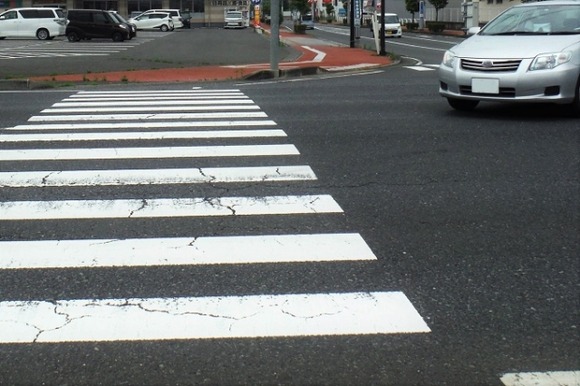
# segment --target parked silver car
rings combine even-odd
[[[580,114],[580,0],[549,0],[522,4],[511,7],[492,20],[482,28],[475,28],[469,31],[475,34],[446,52],[439,68],[440,95],[446,98],[452,107],[459,110],[472,110],[482,101],[513,102],[542,102],[567,104],[573,113]]]

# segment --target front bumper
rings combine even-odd
[[[523,59],[515,71],[475,71],[462,69],[460,57],[456,59],[453,68],[441,64],[439,68],[439,92],[442,97],[486,101],[519,102],[547,102],[567,104],[574,100],[578,82],[580,69],[572,63],[563,64],[553,69],[545,70],[528,71],[532,59]],[[498,90],[486,90],[482,92],[475,88],[477,82],[486,82],[484,81],[497,82]]]

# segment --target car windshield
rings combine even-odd
[[[241,18],[242,16],[241,12],[228,12],[227,15],[228,18]]]
[[[561,5],[550,5],[542,2],[534,6],[516,6],[506,11],[490,22],[481,30],[480,35],[553,35],[580,34],[580,4]]]
[[[111,12],[111,14],[115,20],[116,19],[118,22],[123,23],[128,23],[122,16],[117,13]]]

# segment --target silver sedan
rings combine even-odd
[[[568,105],[573,114],[580,114],[580,0],[554,0],[517,5],[507,10],[485,25],[482,29],[476,28],[469,31],[475,34],[446,52],[439,68],[440,95],[446,98],[452,107],[459,110],[472,110],[482,101],[511,102],[548,102]]]

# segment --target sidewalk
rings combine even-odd
[[[390,65],[393,61],[389,56],[377,56],[376,52],[360,48],[352,48],[312,37],[307,34],[303,35],[296,34],[281,27],[280,32],[280,41],[285,44],[290,45],[300,53],[298,60],[291,62],[280,61],[278,68],[281,77],[322,72],[328,72],[361,70]],[[59,75],[32,77],[27,80],[32,83],[69,82],[162,82],[166,83],[177,82],[195,82],[246,79],[258,79],[273,78],[274,75],[270,68],[270,62],[244,65],[230,66],[203,66],[187,68],[178,68],[147,70],[138,70],[98,73]],[[256,29],[256,33],[270,34],[269,28]]]

